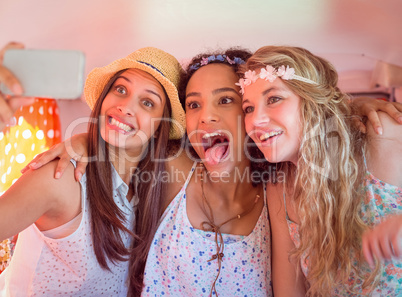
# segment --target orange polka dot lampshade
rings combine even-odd
[[[20,108],[15,114],[17,125],[5,128],[0,134],[0,196],[20,177],[22,168],[38,154],[48,149],[55,144],[61,142],[61,130],[58,107],[56,101],[52,99],[36,99],[33,105]],[[0,243],[0,273],[4,270],[9,263],[12,251],[12,242],[8,239]]]

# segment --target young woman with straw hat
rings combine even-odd
[[[92,159],[79,184],[73,179],[74,161],[67,166],[68,173],[59,179],[52,178],[56,163],[50,163],[39,170],[25,173],[0,199],[0,240],[20,232],[15,251],[10,264],[0,276],[0,296],[29,296],[38,294],[56,296],[99,296],[103,294],[110,296],[126,296],[128,289],[127,282],[130,248],[133,233],[141,235],[153,232],[158,224],[160,196],[164,191],[164,185],[154,181],[159,172],[164,172],[164,161],[168,139],[180,139],[184,132],[184,112],[179,101],[177,90],[181,69],[180,65],[174,57],[158,49],[148,47],[137,51],[104,67],[94,69],[88,76],[85,86],[85,99],[92,110],[88,138],[88,151]],[[138,181],[138,172],[149,172],[151,177],[145,182]],[[145,225],[133,226],[134,220],[144,220],[144,216],[149,223]]]

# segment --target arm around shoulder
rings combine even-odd
[[[379,117],[383,127],[383,131],[382,135],[379,135],[374,132],[372,125],[368,124],[367,137],[368,137],[367,148],[367,153],[368,168],[371,173],[378,178],[383,181],[402,188],[402,130],[402,126],[395,122],[391,117],[380,111]]]

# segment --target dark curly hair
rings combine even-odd
[[[249,50],[243,48],[237,47],[233,47],[226,50],[221,50],[209,52],[202,53],[194,57],[185,69],[185,71],[181,76],[180,83],[178,89],[180,100],[184,110],[185,110],[185,102],[186,88],[189,81],[193,74],[202,66],[200,64],[203,58],[207,58],[213,56],[217,57],[219,55],[228,57],[232,61],[240,59],[245,62],[252,54]],[[213,61],[208,62],[208,64],[224,64],[230,66],[237,75],[239,68],[241,64],[237,63],[233,64],[230,64],[227,59],[220,60],[216,59]],[[197,65],[198,63],[198,67],[191,67]]]
[[[239,69],[243,63],[239,63],[242,59],[245,63],[252,54],[249,50],[239,47],[232,47],[228,49],[202,53],[193,58],[185,69],[181,76],[180,83],[178,89],[180,101],[185,111],[186,107],[185,105],[186,93],[186,88],[189,81],[193,75],[199,68],[203,67],[201,63],[202,60],[210,57],[214,57],[214,60],[209,59],[208,64],[224,64],[230,66],[240,79],[241,75]],[[263,155],[251,139],[247,136],[247,140],[251,144],[247,146],[249,156],[251,157],[251,172],[259,172],[260,174],[255,176],[261,176],[261,180],[257,181],[257,183],[263,182],[263,172],[271,172],[276,169],[270,165],[265,159]],[[194,160],[200,159],[192,148],[191,150],[192,156]],[[186,133],[186,145],[191,148],[191,146]],[[229,61],[235,61],[235,63],[230,63]],[[216,58],[221,55],[220,59]],[[271,177],[268,178],[272,181]]]

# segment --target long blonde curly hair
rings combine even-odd
[[[282,80],[292,91],[302,99],[301,108],[302,135],[297,167],[289,163],[279,164],[288,174],[286,188],[295,195],[293,202],[300,218],[300,246],[291,252],[291,256],[296,257],[300,266],[301,259],[307,256],[309,263],[307,280],[309,286],[307,296],[330,296],[335,286],[347,283],[351,272],[364,281],[364,287],[369,288],[375,285],[378,272],[378,263],[375,271],[370,271],[363,260],[361,250],[361,237],[366,227],[360,215],[362,196],[360,190],[365,170],[362,151],[364,150],[364,138],[351,124],[352,115],[349,105],[349,97],[337,88],[338,76],[336,70],[329,62],[302,48],[281,46],[267,46],[261,48],[254,53],[241,70],[242,74],[248,70],[258,70],[268,65],[278,68],[283,65],[294,68],[297,75],[316,81],[317,85],[310,84],[296,80]],[[353,259],[359,258],[356,264]]]

